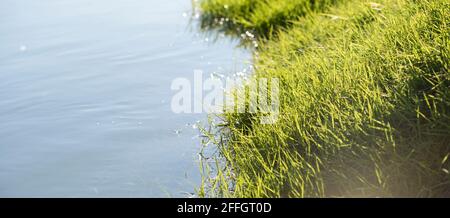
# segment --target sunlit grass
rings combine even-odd
[[[251,30],[259,35],[260,45],[254,59],[256,77],[279,78],[281,82],[281,113],[279,121],[272,125],[263,125],[259,123],[258,115],[229,113],[222,116],[225,124],[215,131],[206,131],[205,135],[217,146],[220,155],[214,156],[218,160],[203,164],[204,180],[199,190],[200,196],[241,197],[323,197],[327,196],[434,197],[450,196],[450,75],[449,70],[450,42],[450,3],[446,0],[379,0],[375,2],[360,0],[339,1],[225,0],[203,0],[201,6],[203,13],[202,25],[224,31]],[[226,18],[232,23],[219,25],[211,21],[217,18]]]

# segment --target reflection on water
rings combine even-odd
[[[185,196],[182,192],[191,192],[199,183],[199,172],[195,154],[199,151],[197,132],[191,125],[197,121],[205,118],[204,114],[174,115],[170,109],[170,99],[174,93],[170,89],[171,81],[177,77],[190,77],[194,69],[203,69],[206,73],[214,71],[224,73],[236,70],[248,56],[245,51],[235,48],[235,44],[223,40],[218,43],[212,44],[194,32],[188,30],[189,22],[185,15],[191,8],[191,0],[93,0],[1,0],[0,8],[0,196],[82,197],[109,196],[125,197],[130,196]]]

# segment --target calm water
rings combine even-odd
[[[237,49],[233,43],[223,40],[218,43],[212,43],[189,29],[189,20],[186,16],[192,8],[190,0],[15,0],[0,0],[0,197],[17,196],[46,197],[90,197],[105,196],[130,197],[187,196],[182,192],[191,192],[199,183],[197,156],[199,149],[197,133],[192,124],[205,118],[204,114],[175,115],[170,110],[170,99],[174,93],[170,88],[171,81],[177,77],[192,77],[194,69],[201,69],[208,73],[215,71],[224,73],[236,71],[248,56],[243,50]]]

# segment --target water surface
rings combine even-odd
[[[26,196],[31,197],[151,197],[185,196],[199,184],[199,173],[196,155],[199,150],[198,132],[191,126],[197,121],[205,118],[205,114],[191,114],[179,115],[171,113],[170,100],[174,92],[170,90],[170,83],[177,77],[191,78],[195,69],[200,69],[207,73],[215,72],[224,73],[237,71],[248,54],[233,43],[225,40],[215,43],[191,30],[188,17],[191,9],[191,0],[38,0],[1,0],[0,5],[0,197]]]

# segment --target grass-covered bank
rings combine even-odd
[[[281,113],[278,122],[272,125],[262,125],[254,114],[223,114],[226,128],[215,136],[220,155],[227,162],[205,180],[198,193],[204,196],[250,197],[392,196],[450,197],[450,84],[449,62],[450,50],[450,3],[446,0],[378,0],[374,2],[362,0],[203,0],[200,6],[202,10],[202,26],[230,33],[248,31],[258,36],[259,42],[254,61],[256,77],[276,77],[280,79],[281,103]]]

